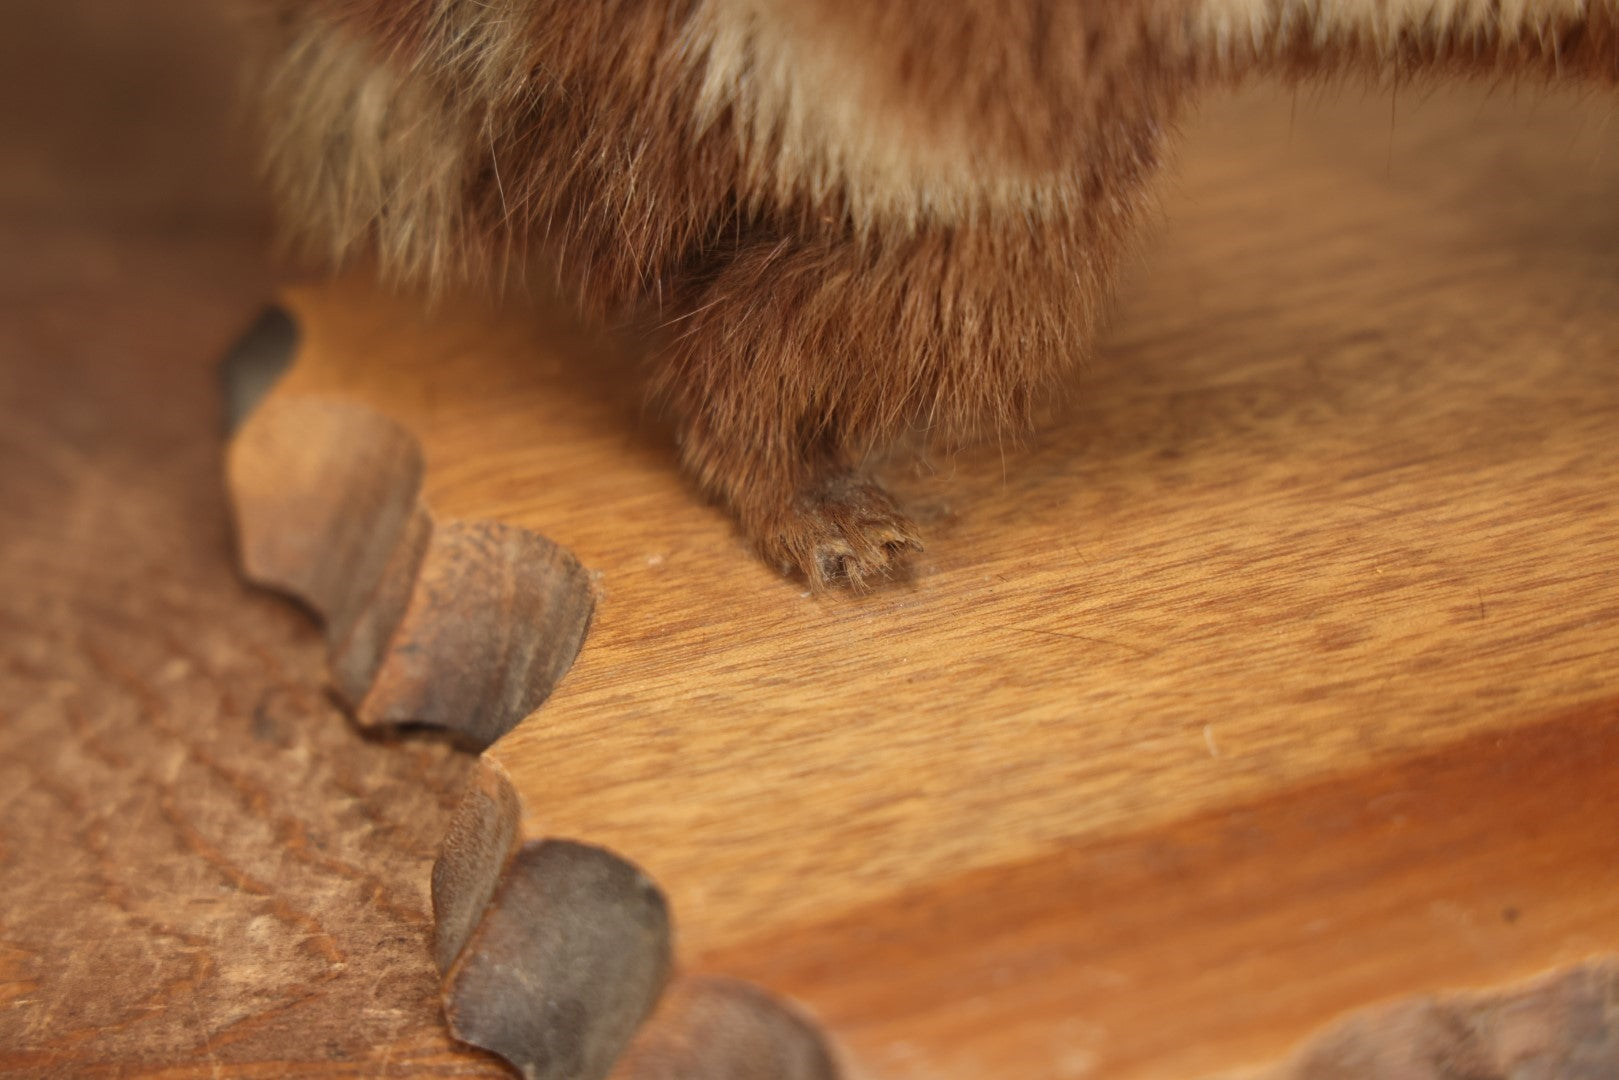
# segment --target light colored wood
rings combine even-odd
[[[578,662],[549,703],[487,753],[520,797],[523,835],[601,844],[644,869],[668,895],[684,968],[752,978],[803,1003],[839,1041],[851,1077],[1187,1076],[1269,1061],[1345,1008],[1426,989],[1503,981],[1619,947],[1619,755],[1619,360],[1619,168],[1604,103],[1517,99],[1477,89],[1398,105],[1374,99],[1323,106],[1259,94],[1216,109],[1199,125],[1166,203],[1166,225],[1070,408],[1023,447],[986,448],[888,471],[929,539],[915,582],[862,597],[809,595],[751,560],[723,516],[692,496],[621,348],[586,338],[552,310],[491,312],[453,303],[431,314],[351,285],[294,294],[309,345],[278,394],[358,398],[398,420],[422,440],[426,497],[441,515],[516,523],[557,540],[598,576],[596,620]]]

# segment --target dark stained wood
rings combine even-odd
[[[493,522],[437,521],[420,496],[422,461],[419,447],[407,431],[360,404],[310,400],[271,400],[253,411],[233,437],[226,470],[243,571],[251,581],[295,596],[322,618],[330,648],[333,685],[364,727],[416,724],[441,728],[477,750],[488,745],[541,705],[573,662],[587,628],[594,601],[588,576],[568,552],[531,531]]]
[[[620,857],[598,848],[562,839],[516,847],[504,866],[488,905],[446,972],[444,1001],[451,1030],[466,1041],[499,1053],[533,1080],[583,1080],[607,1075],[653,1009],[666,986],[671,962],[670,921],[666,902],[654,884]]]
[[[230,102],[239,64],[223,6],[206,0],[55,1],[8,6],[0,47],[0,371],[0,1003],[0,1075],[26,1077],[504,1076],[501,1064],[450,1039],[440,1015],[430,947],[429,868],[471,761],[439,744],[363,738],[326,696],[322,642],[300,610],[243,585],[235,574],[225,500],[217,360],[271,295],[261,211],[246,177],[248,157]]]
[[[837,1064],[816,1024],[796,1010],[783,1007],[779,1000],[747,983],[732,979],[698,976],[679,979],[666,991],[655,1017],[618,1066],[621,1080],[832,1080],[839,1075]]]
[[[1454,1080],[1459,1077],[1510,1077],[1514,1080],[1609,1080],[1619,1059],[1619,1025],[1613,1017],[1613,1004],[1619,997],[1619,961],[1594,962],[1532,981],[1526,985],[1492,992],[1425,996],[1366,1009],[1334,1026],[1289,1060],[1251,1080],[1357,1080],[1391,1078],[1402,1080]],[[1249,1080],[1233,1076],[1224,1080]]]
[[[21,363],[0,364],[0,501],[8,508],[0,549],[0,1074],[81,1077],[176,1066],[201,1075],[500,1075],[502,1070],[454,1043],[442,1025],[429,946],[428,870],[467,775],[468,758],[441,745],[362,738],[326,694],[322,643],[302,611],[248,589],[235,577],[220,477],[220,411],[212,363],[263,295],[256,248],[145,243],[99,247],[138,271],[97,281],[64,272],[4,316],[3,339]]]

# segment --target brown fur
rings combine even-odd
[[[539,254],[590,316],[651,320],[660,328],[654,383],[676,414],[682,459],[700,486],[727,506],[765,558],[816,583],[860,583],[891,572],[921,545],[913,526],[860,469],[868,454],[915,434],[947,444],[1020,428],[1088,346],[1106,304],[1116,262],[1149,205],[1150,182],[1181,107],[1203,86],[1258,71],[1305,78],[1349,70],[1388,78],[1514,72],[1612,82],[1619,73],[1617,0],[929,0],[925,3],[819,0],[269,0],[276,46],[267,95],[271,172],[291,226],[320,254],[335,261],[370,255],[395,279],[423,283],[463,279],[498,287]]]

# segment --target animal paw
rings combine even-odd
[[[892,498],[876,483],[857,476],[840,474],[801,494],[791,509],[760,542],[765,555],[789,574],[801,575],[816,591],[839,586],[861,591],[882,580],[901,576],[913,556],[923,550],[915,524],[898,509]]]

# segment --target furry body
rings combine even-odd
[[[683,463],[702,488],[728,507],[765,558],[818,584],[861,581],[893,571],[920,543],[912,524],[859,469],[867,454],[914,435],[949,444],[1019,428],[1084,353],[1106,306],[1115,264],[1149,207],[1151,182],[1179,113],[1203,89],[1257,72],[1311,78],[1353,69],[1378,77],[1524,74],[1612,83],[1619,77],[1619,0],[594,0],[267,0],[276,18],[268,100],[271,172],[289,224],[319,253],[334,260],[374,256],[388,275],[415,283],[467,279],[496,287],[538,255],[590,316],[657,326],[654,384],[674,411]]]

